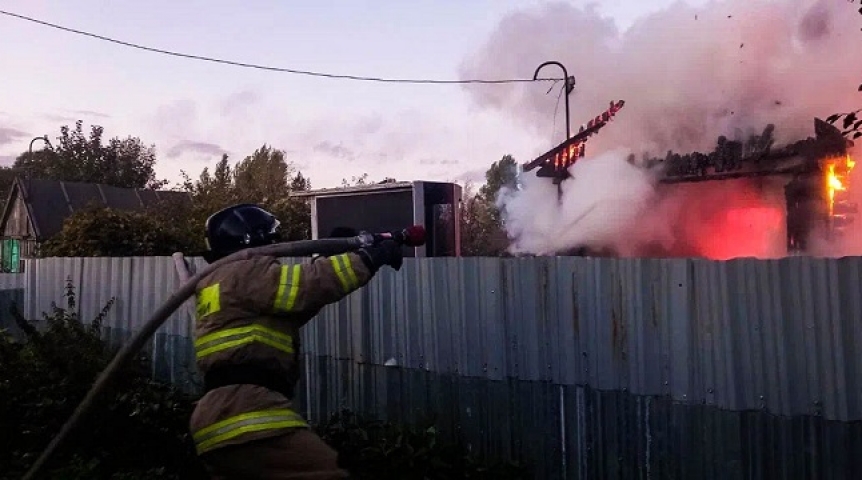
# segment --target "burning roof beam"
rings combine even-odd
[[[525,172],[541,167],[537,173],[537,177],[545,177],[554,178],[554,183],[558,183],[569,177],[568,168],[585,155],[585,144],[588,139],[611,121],[617,112],[624,106],[625,102],[621,100],[617,102],[610,102],[610,106],[606,111],[592,119],[585,125],[581,126],[578,133],[546,153],[527,163],[522,167]]]

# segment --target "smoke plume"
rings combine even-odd
[[[567,4],[548,4],[511,14],[502,20],[485,45],[462,64],[463,77],[525,77],[545,60],[560,60],[578,80],[571,101],[573,130],[607,108],[609,101],[623,99],[627,104],[611,123],[587,143],[586,155],[569,170],[574,178],[564,181],[559,205],[555,185],[526,172],[520,190],[502,192],[500,200],[515,253],[545,254],[583,247],[623,255],[702,256],[725,259],[740,256],[777,257],[786,252],[782,183],[777,179],[740,180],[668,186],[656,184],[657,174],[637,161],[648,155],[662,158],[669,149],[679,153],[712,151],[719,135],[739,140],[774,123],[777,146],[814,136],[813,119],[852,109],[862,102],[856,88],[862,80],[858,43],[861,20],[853,3],[833,0],[722,0],[698,8],[681,2],[643,18],[623,32],[591,7],[580,8]],[[541,138],[548,138],[557,95],[547,95],[548,84],[521,84],[502,87],[468,86],[475,103],[510,114]],[[862,190],[859,169],[855,169],[850,188]],[[862,240],[859,245],[841,244],[841,254],[862,249]],[[562,77],[557,67],[546,67],[541,76]],[[837,249],[832,244],[819,246],[821,255]],[[554,144],[537,147],[537,155]]]

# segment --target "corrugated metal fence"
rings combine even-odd
[[[366,288],[327,308],[303,332],[306,372],[301,401],[304,413],[316,421],[343,406],[400,421],[435,413],[442,429],[460,437],[476,452],[530,462],[539,478],[862,478],[862,258],[710,261],[700,260],[558,258],[512,259],[481,258],[408,260],[400,273],[385,269]],[[93,317],[113,295],[117,301],[106,323],[121,334],[139,326],[179,285],[171,258],[77,258],[30,261],[24,274],[0,274],[4,302],[23,298],[25,315],[35,319],[55,301],[62,302],[65,278],[70,277],[78,290],[82,318]],[[189,336],[192,310],[189,304],[164,326],[154,343],[156,373],[179,383],[195,382]]]

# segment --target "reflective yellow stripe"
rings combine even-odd
[[[222,330],[203,336],[195,341],[196,357],[200,358],[224,350],[255,342],[259,342],[287,353],[293,353],[292,337],[281,332],[256,324],[248,326]]]
[[[337,276],[341,284],[342,288],[345,292],[349,291],[348,281],[344,272],[341,261],[341,255],[330,257],[330,261]]]
[[[351,261],[347,253],[330,257],[330,260],[342,286],[344,292],[349,292],[358,288],[359,282]]]
[[[298,264],[293,266],[285,265],[281,267],[280,281],[274,304],[275,311],[288,312],[294,310],[301,279],[301,265]],[[288,271],[291,270],[290,281],[288,281]]]
[[[342,254],[343,262],[349,279],[351,283],[351,289],[355,289],[359,287],[359,282],[356,274],[353,268],[351,258],[346,254]]]
[[[283,264],[280,268],[280,275],[279,286],[276,295],[274,305],[275,309],[279,310],[283,301],[288,284],[288,267]]]
[[[217,283],[202,289],[198,295],[196,310],[196,315],[198,320],[220,311],[220,285]]]
[[[204,428],[194,433],[193,437],[199,454],[217,447],[221,443],[234,439],[246,433],[287,428],[304,428],[308,426],[301,416],[289,409],[273,409],[242,414],[231,417]]]

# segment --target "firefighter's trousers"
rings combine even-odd
[[[237,479],[260,480],[342,480],[351,478],[347,472],[339,468],[337,452],[325,443],[322,439],[309,429],[299,429],[283,435],[217,449],[203,454],[201,458],[211,474],[213,480],[232,480]]]

